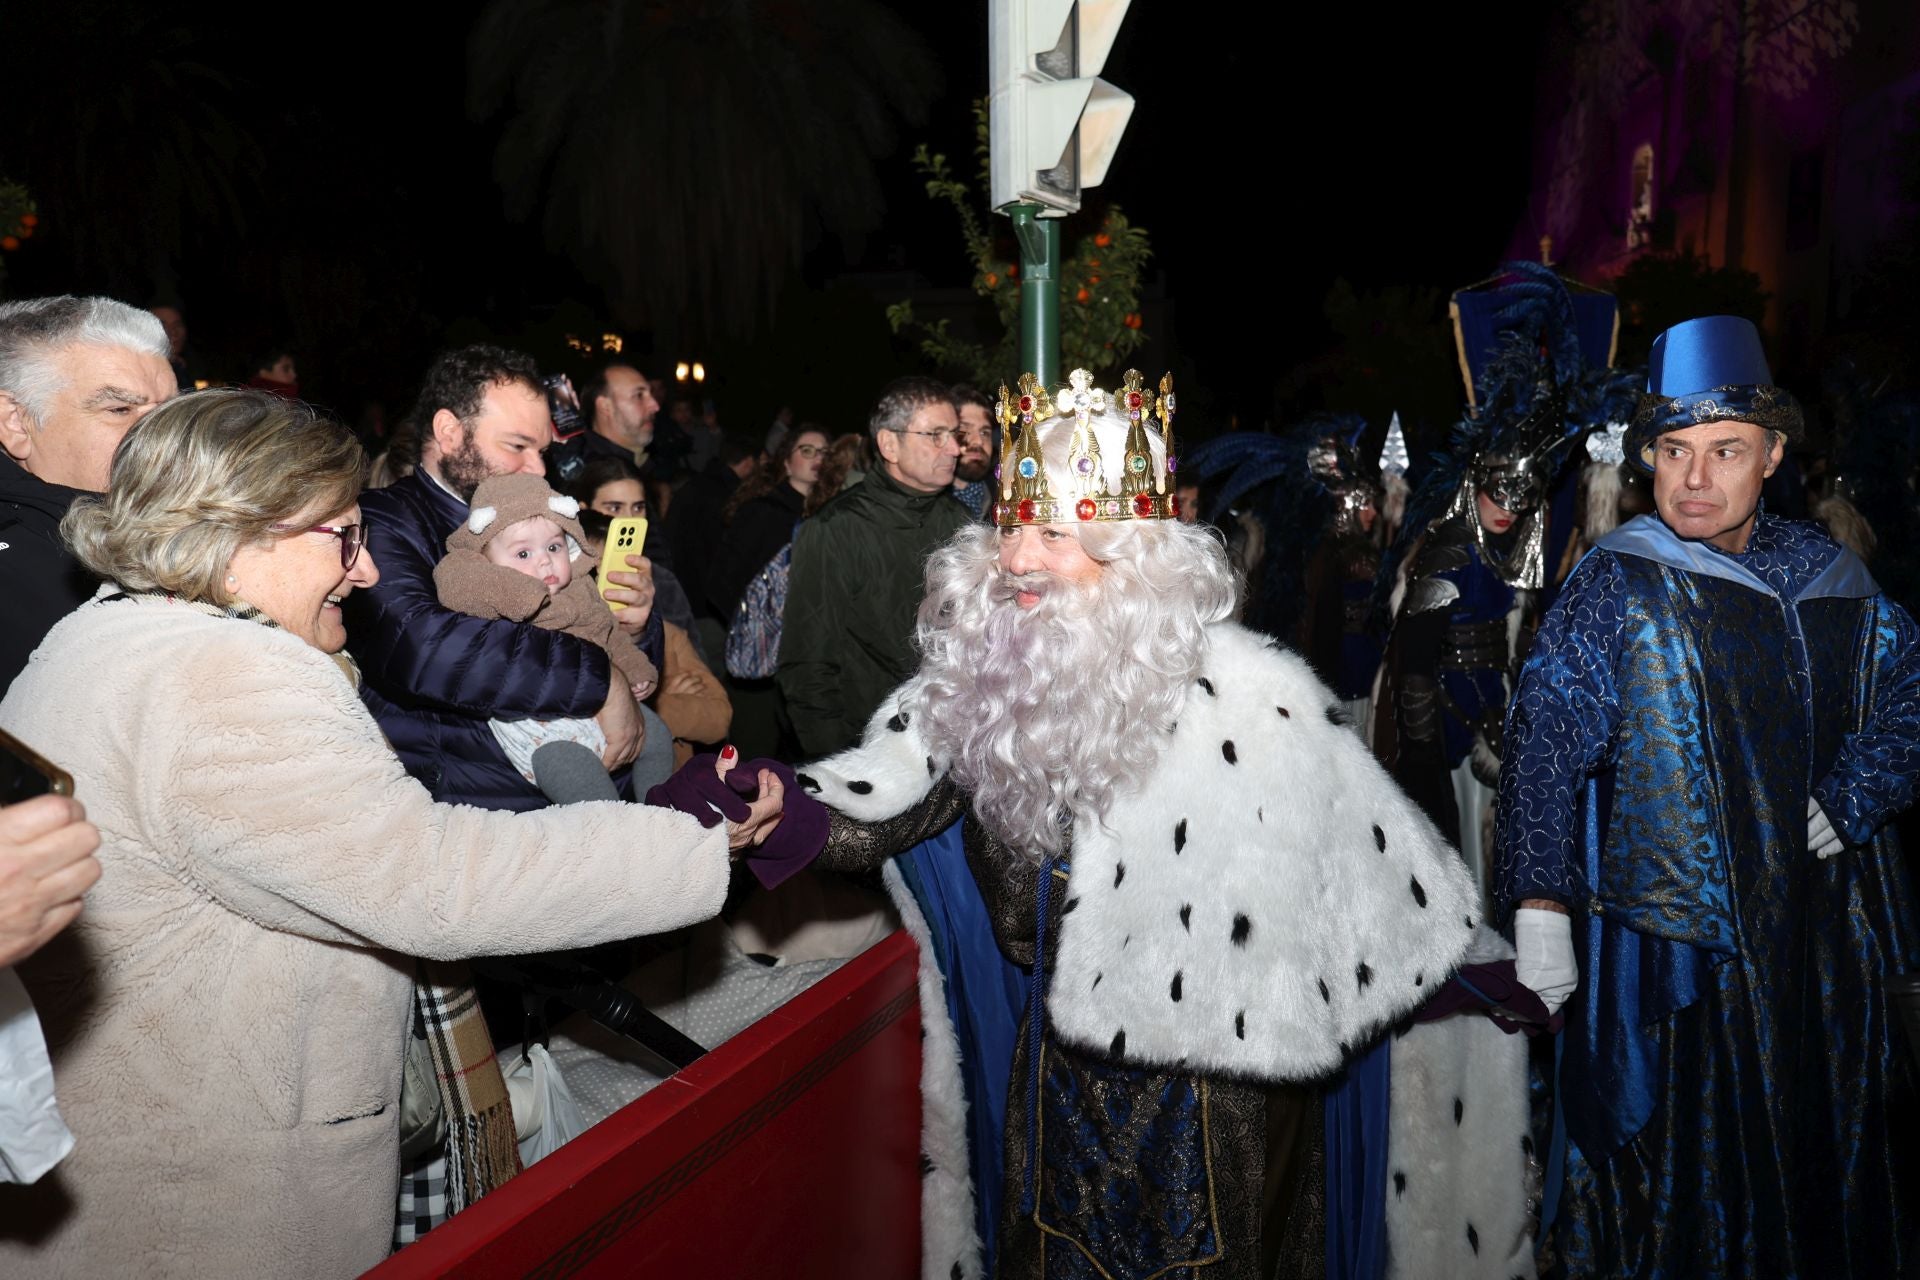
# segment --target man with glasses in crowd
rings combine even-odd
[[[853,744],[882,698],[917,668],[912,639],[927,554],[971,521],[968,509],[953,498],[960,420],[948,386],[929,378],[910,375],[885,387],[868,425],[881,465],[803,524],[794,542],[777,681],[804,758],[819,758]]]

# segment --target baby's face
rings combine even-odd
[[[492,538],[485,546],[485,554],[490,561],[543,581],[551,595],[569,584],[572,577],[566,536],[554,520],[538,516],[514,523]]]

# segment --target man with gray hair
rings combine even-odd
[[[952,497],[959,423],[948,385],[925,377],[904,377],[886,386],[870,419],[870,431],[882,463],[858,486],[845,490],[802,526],[794,539],[777,677],[798,742],[810,759],[850,746],[879,700],[914,671],[913,630],[928,553],[970,522],[970,512]]]
[[[11,683],[52,625],[92,595],[97,583],[67,552],[59,537],[59,523],[79,493],[105,491],[113,452],[132,424],[176,392],[168,339],[160,321],[150,313],[107,298],[62,296],[0,304],[0,446],[9,461],[0,464],[0,599],[6,600],[10,621],[0,636],[0,693]]]

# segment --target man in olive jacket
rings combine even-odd
[[[912,639],[928,553],[972,521],[969,511],[951,495],[956,462],[958,418],[947,385],[926,377],[905,377],[886,386],[869,423],[880,464],[802,525],[794,540],[777,678],[803,757],[816,760],[853,744],[882,698],[917,669]]]

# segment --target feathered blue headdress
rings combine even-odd
[[[1183,471],[1220,484],[1209,497],[1204,515],[1213,520],[1234,509],[1249,512],[1262,526],[1266,549],[1250,594],[1246,621],[1250,626],[1273,635],[1289,635],[1302,610],[1305,568],[1317,547],[1335,530],[1344,506],[1364,499],[1378,503],[1378,469],[1366,461],[1362,443],[1368,427],[1362,415],[1313,414],[1279,435],[1245,432],[1228,434],[1189,448],[1182,460]]]
[[[1453,426],[1446,451],[1433,456],[1408,504],[1407,516],[1382,569],[1381,594],[1389,591],[1397,566],[1414,539],[1461,502],[1473,483],[1505,487],[1495,501],[1537,500],[1588,434],[1631,419],[1639,397],[1640,377],[1606,367],[1613,329],[1614,301],[1602,294],[1583,294],[1584,314],[1564,282],[1552,269],[1528,261],[1503,264],[1495,288],[1477,293],[1470,308],[1456,294],[1454,313],[1464,367],[1475,371],[1468,412]]]

